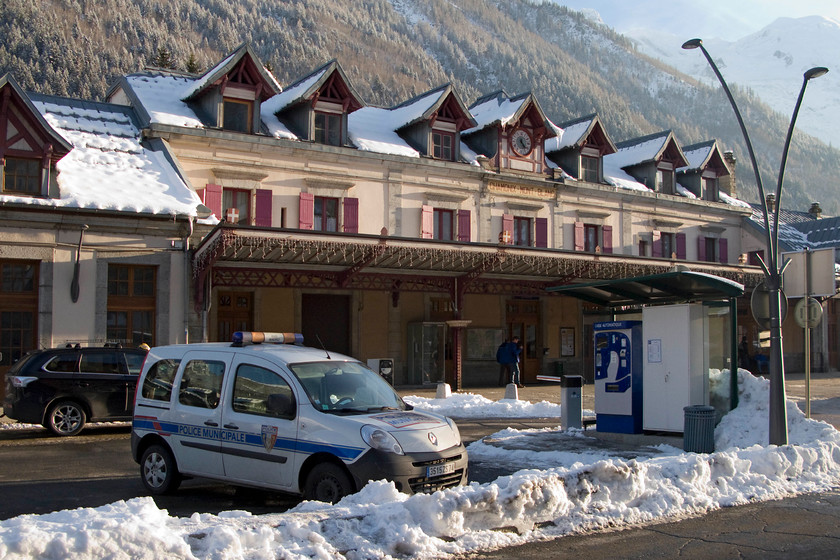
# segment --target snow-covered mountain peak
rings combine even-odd
[[[728,84],[749,88],[770,106],[784,115],[790,115],[802,84],[803,73],[814,66],[829,67],[829,73],[809,83],[797,123],[797,128],[834,145],[840,145],[840,60],[837,45],[840,45],[840,20],[821,16],[809,16],[801,18],[779,18],[764,28],[733,42],[716,39],[704,40],[704,45],[717,64]],[[697,51],[685,51],[679,47],[688,37],[679,37],[659,31],[635,30],[633,36],[641,51],[713,86],[718,82],[703,56]]]

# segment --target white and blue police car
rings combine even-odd
[[[381,377],[353,358],[302,345],[302,335],[289,333],[236,332],[231,343],[204,343],[155,347],[150,350],[138,382],[131,440],[133,458],[140,466],[141,480],[148,491],[156,495],[176,491],[183,477],[201,477],[302,495],[308,499],[332,502],[363,487],[370,480],[388,479],[403,493],[430,492],[467,483],[468,457],[455,422],[441,415],[413,410]]]

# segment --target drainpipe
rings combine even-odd
[[[194,217],[187,215],[187,222],[189,228],[188,233],[183,242],[184,266],[185,266],[184,275],[184,316],[183,320],[184,324],[184,343],[189,344],[189,327],[190,305],[191,299],[189,285],[190,287],[191,268],[189,246],[189,242],[194,230]]]

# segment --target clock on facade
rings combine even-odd
[[[511,134],[510,139],[511,146],[514,152],[521,156],[525,156],[531,152],[532,148],[532,141],[531,137],[527,131],[521,128],[516,130]]]

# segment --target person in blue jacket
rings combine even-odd
[[[519,338],[514,336],[510,341],[506,340],[500,344],[497,350],[496,358],[500,366],[500,372],[499,385],[504,386],[508,383],[513,383],[522,388],[520,380],[519,356],[521,352],[521,348],[519,344]]]

